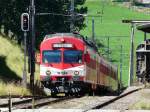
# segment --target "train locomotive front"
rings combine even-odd
[[[84,42],[80,39],[78,38],[74,38],[74,35],[69,34],[69,35],[61,33],[62,34],[57,34],[47,35],[41,44],[40,49],[40,78],[41,82],[45,88],[47,88],[54,94],[63,92],[68,93],[72,92],[72,93],[81,91],[81,86],[85,77],[85,69],[84,60],[85,56],[84,54],[85,46]]]

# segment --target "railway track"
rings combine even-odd
[[[66,97],[56,98],[46,97],[39,99],[40,98],[35,99],[34,108],[50,109],[57,109],[61,108],[68,109],[82,109],[83,112],[85,112],[94,109],[113,109],[110,107],[116,108],[115,106],[119,105],[120,106],[118,110],[122,109],[122,108],[125,104],[125,107],[123,109],[124,110],[128,109],[128,105],[130,102],[130,98],[128,99],[129,95],[132,99],[131,94],[132,96],[136,93],[140,93],[138,91],[144,88],[142,87],[137,87],[133,89],[130,89],[121,94],[122,95],[116,96],[99,96],[101,97],[95,96],[96,97],[90,96],[86,96],[79,98],[76,99],[74,96],[70,97]],[[19,103],[13,102],[13,106],[12,108],[13,110],[18,109],[31,109],[32,107],[32,99],[28,99],[27,102],[28,103],[24,103],[27,101],[22,101],[22,103]],[[128,100],[121,100],[125,98]],[[2,107],[1,104],[0,107]],[[6,103],[5,106],[6,108]],[[112,105],[114,106],[109,106]],[[4,107],[4,104],[3,105]],[[8,104],[7,105],[8,107]]]
[[[97,109],[101,109],[108,110],[106,109],[119,110],[125,110],[129,109],[128,107],[132,106],[132,104],[136,103],[140,98],[141,92],[140,90],[144,88],[133,86],[135,87],[130,87],[125,90],[122,94],[118,96],[110,94],[109,93],[104,95],[98,96],[90,96],[86,95],[80,98],[78,98],[62,102],[60,102],[45,106],[42,107],[42,109],[73,109],[80,109],[84,112],[89,111],[87,110]]]
[[[75,98],[74,96],[61,97],[53,98],[50,96],[47,96],[43,97],[37,97],[33,99],[35,100],[32,100],[32,98],[20,101],[18,101],[12,102],[12,109],[11,107],[12,110],[19,109],[30,109],[34,107],[34,108],[38,108],[42,106],[47,105],[54,103],[63,101]],[[10,107],[8,103],[3,103],[5,104],[0,104],[0,108],[6,108]]]
[[[90,106],[82,111],[85,112],[86,112],[93,109],[110,109],[109,106],[110,105],[117,101],[122,99],[123,98],[129,96],[127,95],[131,95],[131,94],[136,92],[144,88],[142,87],[138,88],[137,88],[122,94],[111,99],[105,102],[99,104],[95,104]],[[125,102],[119,102],[123,104]],[[104,108],[107,107],[109,108]],[[127,107],[126,110],[128,109]],[[129,100],[129,102],[130,102],[130,101]]]

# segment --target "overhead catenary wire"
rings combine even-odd
[[[62,16],[68,16],[66,17],[70,16],[69,17],[72,15],[61,14],[63,13],[56,13],[51,12],[47,13],[36,13],[37,16],[42,16],[49,15]]]

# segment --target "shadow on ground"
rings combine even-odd
[[[6,62],[6,57],[4,56],[0,56],[0,80],[4,81],[5,83],[12,82],[13,82],[13,83],[18,85],[18,83],[21,87],[21,81],[22,79],[18,76],[17,75],[15,72],[10,69]],[[36,83],[34,87],[34,91],[36,91],[34,93],[38,95],[45,95],[43,91],[39,88],[38,84]],[[31,93],[32,93],[32,88],[31,90],[30,85],[28,82],[27,86]]]
[[[15,81],[16,82],[21,81],[21,78],[18,76],[17,75],[15,72],[10,69],[6,62],[6,57],[4,56],[0,56],[0,79],[5,82],[8,82],[13,81],[11,82]]]

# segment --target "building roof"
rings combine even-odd
[[[142,24],[137,27],[137,29],[147,33],[150,33],[150,23],[146,24]]]

